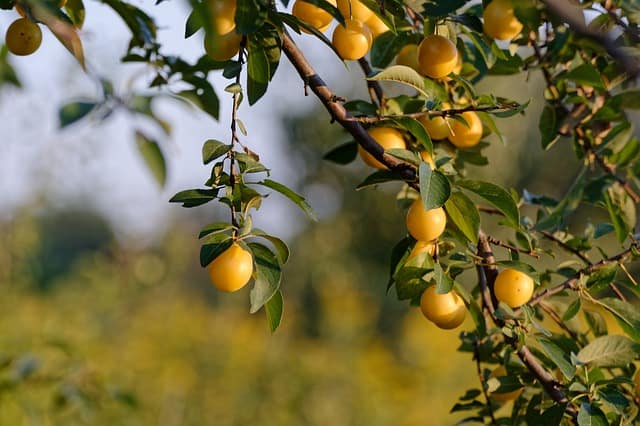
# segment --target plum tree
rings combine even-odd
[[[426,317],[445,330],[462,325],[467,311],[473,323],[460,334],[460,351],[470,353],[478,372],[479,387],[467,391],[453,410],[470,412],[467,421],[488,424],[587,424],[637,424],[640,404],[631,380],[640,351],[639,293],[636,263],[640,258],[637,206],[640,201],[640,147],[629,111],[640,109],[638,42],[640,38],[640,5],[630,1],[494,0],[363,2],[357,0],[289,2],[211,0],[190,2],[184,37],[201,34],[206,44],[199,59],[192,62],[162,49],[153,17],[125,0],[103,0],[124,21],[133,36],[121,60],[147,65],[153,76],[148,85],[158,92],[116,97],[106,79],[95,77],[102,92],[95,101],[71,101],[59,110],[63,128],[89,115],[108,117],[118,107],[150,119],[168,132],[150,106],[155,98],[167,94],[190,101],[214,119],[228,121],[219,115],[222,92],[231,106],[230,131],[226,144],[217,134],[203,143],[202,161],[211,171],[203,186],[180,191],[169,200],[189,208],[220,202],[229,212],[227,221],[215,221],[202,228],[200,264],[210,270],[214,284],[224,290],[235,290],[253,279],[249,311],[264,311],[272,332],[279,326],[283,313],[282,268],[291,253],[283,240],[253,227],[252,219],[270,190],[281,193],[314,219],[313,211],[303,196],[270,177],[269,169],[252,148],[238,108],[243,101],[252,106],[266,95],[284,56],[298,73],[300,95],[314,93],[332,123],[348,132],[348,141],[336,144],[324,158],[345,165],[359,156],[374,169],[357,188],[364,189],[394,182],[400,186],[395,201],[406,211],[406,230],[391,249],[389,276],[380,291],[394,290],[398,299],[421,307]],[[497,93],[480,93],[483,78],[507,75],[535,75],[545,81],[538,130],[542,152],[568,145],[575,155],[565,160],[579,169],[564,194],[533,194],[516,181],[507,187],[498,183],[499,168],[491,167],[496,155],[509,156],[509,150],[486,150],[495,140],[503,140],[499,119],[531,114],[528,104]],[[0,8],[21,10],[31,28],[40,24],[50,29],[84,68],[84,57],[80,35],[85,13],[82,0],[70,1],[62,11],[35,0],[0,0]],[[317,38],[317,45],[362,70],[365,99],[347,99],[331,89],[296,42],[296,34]],[[163,148],[142,129],[135,130],[135,143],[161,185],[166,177]],[[512,411],[506,415],[496,411],[495,402],[517,388]],[[625,335],[608,335],[602,310],[613,316]],[[16,85],[11,59],[1,55],[3,75]],[[209,77],[219,71],[228,82],[220,92]],[[17,54],[31,50],[16,48],[14,32],[7,48]],[[321,32],[335,24],[332,41]],[[228,264],[247,266],[234,272]],[[550,177],[563,173],[548,169]],[[241,260],[226,261],[235,253]]]

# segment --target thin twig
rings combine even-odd
[[[363,57],[364,58],[359,59],[358,62],[361,68],[367,79],[367,85],[372,101],[380,107],[384,106],[385,100],[384,94],[381,86],[378,81],[370,80],[368,78],[373,75],[373,71],[367,59]]]
[[[493,425],[497,424],[492,405],[487,389],[486,383],[482,372],[481,363],[481,357],[479,347],[479,341],[477,338],[474,342],[474,359],[476,362],[476,367],[477,373],[480,383],[481,389],[486,401],[486,405],[488,408],[490,418]]]
[[[579,271],[572,277],[553,287],[547,288],[533,296],[527,305],[534,306],[548,297],[568,289],[575,290],[579,289],[579,284],[581,277],[590,275],[603,268],[614,263],[624,262],[626,258],[630,256],[632,250],[639,248],[638,242],[634,242],[629,248],[621,252],[616,255],[602,260],[597,263],[589,265]]]
[[[546,231],[538,231],[541,235],[557,244],[562,248],[569,252],[578,257],[585,263],[588,265],[594,264],[583,254],[578,250],[570,246],[566,243],[557,237],[553,233]]]
[[[502,247],[507,249],[513,251],[525,254],[534,258],[539,259],[540,255],[536,254],[533,250],[527,250],[521,249],[510,244],[506,243],[491,236],[487,236],[488,241],[493,245]]]
[[[401,116],[418,119],[418,118],[426,116],[433,117],[445,117],[455,115],[459,115],[465,112],[471,111],[482,112],[500,112],[517,109],[521,107],[520,105],[510,104],[501,104],[493,106],[477,107],[471,105],[463,108],[456,108],[441,110],[433,110],[404,114]],[[350,120],[365,124],[374,124],[382,121],[391,120],[398,118],[398,115],[382,115],[384,116],[370,117],[354,117]]]
[[[576,332],[569,328],[559,315],[545,302],[540,302],[539,304],[540,308],[544,310],[555,323],[571,336],[574,341],[578,341],[579,337]]]

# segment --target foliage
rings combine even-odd
[[[122,62],[148,63],[156,74],[149,84],[150,94],[116,95],[108,82],[102,80],[99,100],[78,100],[63,106],[59,114],[62,127],[94,114],[104,118],[117,107],[148,117],[168,134],[171,127],[156,117],[151,107],[154,98],[169,95],[193,103],[215,119],[220,119],[218,94],[206,77],[217,70],[230,82],[224,89],[232,104],[230,143],[211,138],[203,144],[203,161],[212,171],[203,188],[186,189],[170,200],[189,208],[216,201],[230,209],[229,221],[209,223],[201,231],[200,265],[205,267],[236,240],[252,251],[257,266],[250,301],[252,314],[264,307],[272,331],[280,324],[282,312],[282,268],[289,258],[289,249],[281,239],[254,228],[251,218],[271,190],[285,196],[313,218],[312,209],[303,197],[270,177],[270,170],[247,144],[247,130],[237,111],[245,97],[251,106],[267,94],[283,53],[336,122],[351,134],[356,143],[386,167],[362,179],[359,190],[390,182],[402,182],[397,199],[404,205],[420,197],[425,210],[445,206],[450,223],[434,254],[407,261],[415,241],[400,234],[390,262],[389,290],[394,286],[398,299],[417,304],[426,287],[435,284],[439,294],[453,289],[462,296],[476,328],[461,334],[461,352],[469,352],[476,362],[480,389],[470,389],[453,410],[469,412],[466,422],[499,424],[536,423],[541,418],[551,424],[630,424],[638,419],[638,397],[630,380],[639,351],[638,281],[629,271],[629,264],[640,256],[636,227],[640,180],[639,147],[628,112],[640,108],[640,93],[636,88],[639,8],[635,2],[593,1],[571,4],[550,0],[513,2],[513,17],[520,24],[512,40],[497,42],[483,33],[482,14],[490,2],[446,1],[364,3],[390,28],[371,45],[370,61],[359,60],[372,99],[347,101],[329,89],[288,34],[303,29],[331,46],[325,35],[271,2],[238,0],[233,22],[241,39],[237,58],[216,62],[204,55],[193,64],[161,51],[154,21],[148,14],[127,2],[109,0],[104,2],[123,18],[133,36]],[[485,154],[490,134],[504,142],[496,119],[524,115],[529,104],[477,91],[476,85],[487,76],[524,73],[539,69],[546,81],[545,104],[539,121],[540,145],[548,151],[560,144],[570,144],[582,169],[562,199],[521,191],[474,177],[474,167],[492,163]],[[390,64],[400,49],[436,33],[454,42],[462,63],[444,78],[425,78],[417,68]],[[84,57],[74,27],[79,24],[81,1],[66,14],[36,2],[20,2],[33,16],[47,25],[84,66]],[[538,290],[527,304],[513,309],[495,299],[492,288],[499,268],[523,271],[535,280]],[[184,36],[190,37],[202,29],[207,39],[218,37],[214,23],[215,11],[208,3],[192,2]],[[138,129],[136,138],[141,154],[161,185],[166,177],[164,155],[157,142]],[[385,150],[366,130],[378,126],[394,127],[404,132],[407,149]],[[588,204],[606,212],[608,218],[576,232],[567,225]],[[433,141],[424,125],[424,119],[443,117],[454,134],[446,141]],[[523,387],[509,416],[500,416],[493,393],[508,393]],[[585,307],[590,303],[613,314],[626,336],[609,335],[599,313]],[[344,165],[356,157],[353,143],[331,150],[325,157]],[[536,259],[568,251],[573,261],[543,268]],[[499,216],[506,237],[500,240],[484,230],[491,215]],[[598,239],[613,233],[619,246],[615,251],[603,250]],[[384,89],[388,83],[404,86],[412,95],[388,96]],[[313,1],[341,21],[337,8],[324,0]],[[506,367],[507,377],[489,377],[497,364]],[[585,318],[587,329],[570,324],[579,314]],[[435,168],[423,159],[422,150],[435,159]],[[542,250],[543,239],[556,244],[552,250]]]

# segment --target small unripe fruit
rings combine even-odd
[[[395,128],[387,127],[377,127],[369,130],[369,133],[372,138],[386,150],[391,149],[404,149],[406,146],[402,133]],[[363,161],[371,167],[382,169],[386,169],[386,166],[377,160],[359,145],[358,146],[358,151]]]
[[[516,308],[522,306],[530,300],[533,294],[534,288],[534,280],[526,274],[517,270],[508,268],[500,272],[497,277],[494,284],[494,294],[498,301],[503,302],[512,308]]]
[[[466,314],[466,307],[461,297],[454,291],[443,294],[438,294],[434,285],[425,290],[421,297],[420,305],[423,315],[441,329],[452,329],[461,325],[464,321]]]
[[[332,40],[334,47],[342,59],[347,60],[357,60],[365,56],[371,47],[372,41],[372,34],[368,27],[359,20],[355,19],[346,19],[345,26],[339,25],[334,29]]]
[[[425,210],[421,199],[416,199],[409,208],[406,218],[406,224],[409,234],[417,240],[422,241],[432,241],[438,238],[445,230],[447,221],[445,212],[441,207],[429,210]]]
[[[210,278],[213,284],[218,290],[226,292],[233,292],[239,290],[247,284],[251,278],[253,271],[253,258],[251,253],[243,248],[238,243],[233,243],[230,247],[213,260],[208,266],[208,270]]]
[[[418,48],[418,56],[419,70],[424,75],[436,79],[444,77],[451,73],[454,69],[458,60],[458,53],[455,44],[448,38],[438,35],[429,35],[420,44]]]
[[[449,141],[458,148],[470,148],[478,144],[482,138],[483,132],[483,125],[478,115],[473,111],[466,111],[461,114],[461,116],[466,122],[466,124],[460,121],[453,119],[449,120],[451,127],[451,131],[448,137]]]
[[[19,18],[12,23],[8,28],[6,32],[5,42],[8,50],[15,55],[24,56],[32,54],[38,49],[41,44],[42,38],[42,33],[40,27],[35,23],[26,18]]]

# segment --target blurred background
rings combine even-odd
[[[403,213],[395,204],[396,185],[358,192],[354,188],[369,172],[359,161],[346,167],[322,162],[321,155],[348,139],[312,96],[305,97],[303,87],[284,58],[269,94],[253,108],[243,105],[239,114],[250,132],[245,141],[272,170],[272,177],[304,193],[321,219],[311,224],[292,204],[274,194],[253,217],[258,226],[285,239],[293,250],[284,272],[285,315],[281,328],[271,336],[262,312],[248,315],[248,288],[231,295],[215,293],[198,261],[198,230],[205,224],[226,218],[215,205],[186,210],[167,201],[178,190],[201,187],[209,173],[199,157],[203,141],[209,138],[227,140],[231,100],[221,75],[215,81],[222,102],[221,123],[171,100],[154,104],[157,114],[172,125],[172,137],[159,140],[168,158],[168,184],[159,189],[137,153],[133,136],[134,118],[119,112],[104,122],[86,120],[59,131],[57,113],[59,106],[76,98],[95,98],[99,89],[47,30],[42,47],[34,56],[10,59],[25,87],[2,86],[0,99],[0,425],[245,425],[258,422],[269,425],[452,425],[461,415],[448,413],[460,395],[477,384],[476,367],[468,354],[457,353],[459,331],[472,328],[470,320],[460,330],[442,331],[424,319],[418,310],[386,294],[389,255],[394,244],[405,235]],[[484,80],[478,90],[530,102],[526,116],[497,121],[508,142],[505,146],[493,139],[488,151],[491,169],[469,168],[469,176],[552,196],[561,196],[579,168],[568,143],[559,143],[548,153],[541,151],[536,123],[542,107],[542,84],[537,74]],[[131,35],[108,7],[90,1],[82,37],[89,65],[99,75],[111,77],[120,94],[143,88],[152,74],[138,66],[118,63]],[[140,5],[156,18],[166,53],[179,53],[192,60],[203,54],[201,33],[185,41],[182,36],[188,11],[181,2],[164,2],[158,6]],[[309,37],[295,37],[333,90],[348,98],[367,96],[359,68],[346,69],[321,43]],[[18,14],[4,11],[0,16],[0,29],[4,30]],[[485,224],[498,238],[505,237],[493,221]],[[576,228],[581,230],[596,211],[589,210]]]

